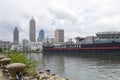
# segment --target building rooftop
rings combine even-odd
[[[120,34],[120,31],[110,31],[108,32],[100,32],[96,33],[96,35],[101,34]]]

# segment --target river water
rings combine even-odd
[[[52,74],[53,73],[60,75],[60,76],[68,78],[70,80],[120,80],[120,58],[119,56],[115,56],[115,58],[113,55],[109,56],[83,56],[75,54],[76,55],[66,54],[45,54],[39,53],[41,54],[34,53],[32,54],[28,54],[28,56],[32,56],[33,57],[41,63],[38,66],[38,68],[46,69],[50,69]]]

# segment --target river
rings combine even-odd
[[[52,74],[53,73],[60,75],[60,76],[68,78],[70,80],[120,80],[120,57],[118,56],[112,57],[114,56],[83,56],[79,55],[75,54],[77,55],[65,54],[45,54],[39,53],[41,54],[35,53],[32,54],[28,54],[28,56],[32,56],[33,57],[41,63],[38,66],[38,68],[46,69],[50,69]]]

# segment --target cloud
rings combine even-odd
[[[120,29],[120,22],[119,24],[120,18],[120,8],[119,10],[120,5],[120,1],[118,0],[68,0],[70,1],[66,0],[0,0],[0,39],[13,41],[12,40],[13,32],[15,26],[17,26],[19,28],[20,34],[20,40],[24,39],[22,38],[27,38],[28,40],[29,34],[29,21],[32,16],[35,18],[36,22],[36,35],[37,35],[39,30],[41,29],[45,30],[45,35],[50,37],[54,37],[54,30],[58,28],[61,28],[65,30],[65,38],[67,39],[79,36],[95,35],[95,33],[102,31],[119,31]]]
[[[76,15],[71,13],[71,11],[64,10],[56,9],[49,9],[49,11],[55,18],[56,19],[60,20],[61,21],[67,21],[71,23],[76,23],[78,20]]]

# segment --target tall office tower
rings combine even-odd
[[[29,41],[27,39],[23,39],[22,42],[23,52],[28,52],[29,48]]]
[[[34,18],[32,17],[29,24],[29,40],[32,42],[36,42],[36,27]]]
[[[37,42],[43,42],[44,40],[44,30],[40,30],[38,35]]]
[[[55,41],[56,43],[60,43],[64,42],[64,30],[62,29],[56,29],[55,32]]]
[[[13,34],[14,35],[13,38],[13,42],[19,42],[19,32],[17,27],[15,27]]]

